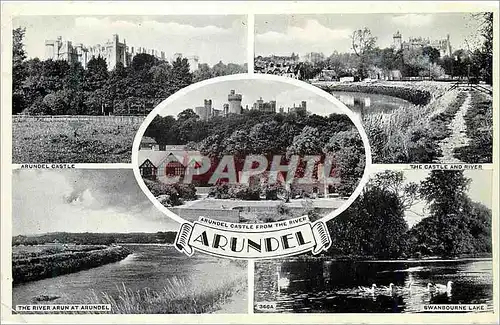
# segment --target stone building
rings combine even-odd
[[[212,100],[210,99],[205,99],[204,102],[204,106],[196,107],[195,108],[195,113],[199,116],[201,120],[206,121],[212,117],[213,115]]]
[[[261,96],[253,105],[252,109],[267,112],[271,112],[276,113],[276,101],[274,100],[272,100],[268,102],[264,102],[264,101]]]
[[[240,94],[235,93],[235,90],[231,90],[229,94],[228,95],[228,103],[229,101],[228,109],[228,113],[231,114],[241,114],[242,112],[242,108],[241,104],[242,100],[242,95]]]
[[[121,63],[125,67],[129,66],[136,55],[145,53],[153,56],[162,61],[167,60],[165,52],[154,49],[148,49],[144,47],[128,47],[124,38],[121,42],[118,35],[114,34],[111,40],[106,41],[103,45],[99,44],[90,46],[86,46],[81,43],[73,43],[72,41],[64,40],[60,36],[55,40],[45,40],[45,59],[60,60],[68,61],[69,63],[80,62],[85,69],[89,61],[93,58],[101,57],[105,59],[107,64],[108,70],[112,70],[116,67],[117,63]],[[187,56],[190,67],[190,71],[192,72],[198,69],[199,58],[196,56]],[[178,57],[183,58],[182,53],[176,53],[172,60],[174,60]]]
[[[425,47],[429,46],[438,50],[439,50],[441,57],[448,56],[452,56],[452,49],[450,40],[450,36],[448,33],[447,38],[443,39],[431,40],[430,38],[416,37],[410,37],[407,41],[403,41],[402,36],[398,30],[393,36],[393,42],[392,47],[396,50],[405,50],[416,49]]]

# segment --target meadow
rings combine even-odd
[[[13,144],[12,155],[13,163],[124,163],[131,163],[131,156],[132,144],[136,133],[143,119],[143,117],[101,116],[92,118],[78,117],[54,118],[50,116],[42,117],[13,117],[13,125],[12,132]]]

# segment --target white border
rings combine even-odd
[[[273,75],[263,74],[237,74],[228,76],[218,77],[206,80],[193,84],[178,91],[157,105],[148,115],[139,128],[134,140],[132,148],[132,166],[135,177],[140,187],[156,208],[172,219],[180,223],[188,222],[161,204],[148,189],[140,174],[138,158],[138,153],[141,140],[148,126],[160,112],[164,113],[168,109],[168,105],[180,98],[200,88],[210,85],[228,81],[243,80],[262,80],[278,82],[289,84],[309,91],[327,100],[340,110],[340,114],[345,114],[349,117],[356,127],[362,139],[365,150],[365,166],[363,175],[356,188],[347,200],[341,206],[319,220],[325,222],[334,218],[347,209],[361,193],[369,178],[368,172],[372,164],[371,150],[366,132],[359,119],[350,109],[332,95],[314,86],[298,80]]]

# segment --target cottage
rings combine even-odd
[[[183,146],[167,146],[165,151],[143,150],[139,150],[139,169],[142,177],[153,180],[169,177],[175,177],[177,176],[182,177],[185,175],[185,171],[189,163],[192,163],[193,159],[196,161],[200,160],[201,154],[197,151],[189,151]]]

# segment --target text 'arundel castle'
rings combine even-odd
[[[81,43],[76,43],[73,45],[72,41],[64,40],[60,36],[55,40],[45,40],[45,59],[60,60],[68,61],[69,63],[80,62],[85,69],[88,62],[93,58],[101,57],[106,60],[108,70],[112,70],[116,67],[117,63],[121,63],[125,67],[130,65],[134,57],[138,54],[145,53],[153,56],[160,60],[167,60],[165,52],[152,49],[147,49],[143,47],[128,47],[126,43],[125,38],[121,43],[118,35],[114,34],[111,40],[106,41],[103,45],[99,44],[92,46],[86,46]],[[187,57],[191,72],[198,69],[199,59],[197,56],[189,56]],[[172,59],[183,58],[182,53],[175,53]]]

